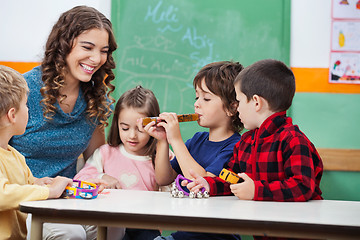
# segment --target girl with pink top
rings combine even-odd
[[[156,145],[156,140],[146,132],[141,130],[137,126],[137,119],[152,116],[157,116],[161,113],[158,102],[152,91],[139,86],[125,92],[120,98],[116,104],[112,123],[106,144],[95,150],[93,154],[87,161],[83,169],[81,169],[74,179],[80,180],[84,180],[96,178],[103,179],[108,183],[107,188],[116,189],[129,189],[138,190],[157,191],[159,188],[155,180],[154,164]],[[126,229],[125,235],[122,239],[153,239],[161,233],[157,230]],[[120,239],[124,234],[124,230],[119,228],[108,228],[108,239]]]

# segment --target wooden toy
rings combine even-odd
[[[195,113],[191,114],[185,114],[177,115],[178,119],[179,122],[183,122],[196,121],[199,119],[199,115]],[[158,117],[145,117],[147,118],[143,118],[143,126],[145,126],[149,123],[153,121],[153,122],[157,123],[161,121]]]

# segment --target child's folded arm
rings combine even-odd
[[[206,181],[209,183],[210,187],[210,196],[223,195],[233,195],[230,188],[230,183],[229,183],[218,177],[205,177]],[[224,168],[225,168],[234,172],[239,172],[239,163],[237,160],[237,150],[239,143],[239,141],[235,146],[233,152],[234,153],[231,157],[229,161],[228,161],[224,164]]]
[[[0,176],[0,211],[14,209],[18,208],[20,202],[24,201],[41,200],[48,199],[49,191],[48,187],[28,184],[24,185],[14,184],[10,184],[7,178]]]
[[[285,201],[307,201],[311,199],[322,199],[321,196],[317,197],[315,192],[317,171],[321,171],[317,164],[313,161],[319,161],[320,157],[319,157],[311,144],[304,139],[300,138],[295,138],[285,147],[287,148],[284,152],[283,156],[288,156],[283,158],[284,166],[284,173],[279,172],[278,180],[272,181],[261,181],[263,180],[254,181],[255,185],[255,193],[254,200]]]
[[[218,196],[233,195],[230,188],[230,183],[225,182],[225,181],[218,177],[204,177],[207,182],[209,183],[210,189],[210,196]]]

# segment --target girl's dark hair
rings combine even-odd
[[[291,106],[295,91],[295,78],[293,72],[283,62],[272,59],[263,59],[245,68],[237,77],[235,83],[240,85],[240,91],[246,95],[248,101],[251,100],[254,95],[258,95],[264,98],[268,103],[271,110],[277,112],[286,111]]]
[[[244,67],[238,62],[226,61],[221,61],[219,62],[215,62],[208,64],[201,69],[195,77],[193,83],[194,88],[198,87],[201,88],[201,81],[205,78],[205,83],[208,89],[213,93],[221,98],[224,106],[224,110],[228,110],[232,114],[231,119],[231,124],[230,128],[232,131],[239,132],[243,130],[243,125],[237,113],[237,109],[238,103],[236,99],[236,94],[234,86],[234,81],[236,77]]]
[[[123,93],[117,102],[115,108],[114,112],[111,126],[107,141],[110,146],[117,147],[122,143],[120,138],[119,131],[119,126],[118,124],[120,112],[125,108],[133,108],[139,110],[139,112],[145,115],[150,117],[159,116],[160,112],[160,108],[157,100],[154,94],[151,90],[145,89],[140,85]],[[156,139],[150,136],[149,141],[146,146],[147,148],[145,152],[146,155],[151,156],[153,165],[155,161],[156,145]]]
[[[87,82],[81,82],[80,86],[84,94],[85,101],[87,102],[87,112],[89,120],[97,120],[103,127],[107,126],[107,121],[111,113],[110,105],[115,101],[109,94],[116,88],[110,83],[115,77],[112,70],[116,67],[111,53],[117,49],[117,46],[113,32],[111,22],[104,15],[94,8],[85,6],[77,6],[63,13],[53,27],[46,44],[46,48],[44,58],[41,65],[42,69],[42,76],[43,86],[40,91],[43,97],[41,101],[44,111],[43,116],[50,121],[55,114],[56,107],[54,105],[59,97],[61,102],[67,97],[60,94],[59,90],[64,86],[64,74],[66,70],[66,58],[71,51],[74,43],[75,38],[84,32],[93,29],[104,29],[108,32],[109,38],[109,47],[107,56],[107,60],[93,75],[91,81]]]

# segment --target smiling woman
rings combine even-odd
[[[76,160],[82,153],[85,159],[92,155],[95,149],[105,144],[104,128],[111,113],[110,106],[114,100],[108,95],[115,89],[111,82],[114,78],[113,70],[115,66],[112,54],[117,48],[110,21],[101,13],[93,8],[85,6],[77,6],[63,13],[53,27],[46,44],[44,58],[41,65],[24,74],[30,90],[27,104],[29,109],[29,120],[24,135],[14,137],[9,143],[15,147],[26,157],[27,163],[35,177],[43,177],[47,176],[54,177],[59,175],[73,178],[76,173]],[[52,237],[60,239],[86,239],[88,234],[95,237],[96,227],[87,228],[79,225],[60,225],[46,223],[44,227],[44,233],[45,239]]]
[[[79,93],[79,87],[81,82],[86,83],[90,82],[94,86],[93,74],[100,69],[101,66],[106,62],[109,48],[108,43],[109,35],[106,30],[94,28],[84,32],[77,37],[74,41],[73,48],[66,58],[67,67],[64,78],[65,79],[64,86],[60,90],[61,97],[59,103],[62,110],[66,113],[71,113]]]
[[[92,79],[92,74],[98,70],[106,61],[109,47],[108,44],[109,35],[107,31],[103,29],[98,29],[94,28],[85,32],[81,34],[75,39],[72,50],[66,58],[69,70],[66,74],[65,78],[69,81],[72,80],[75,82],[79,80],[82,82],[88,82]]]

